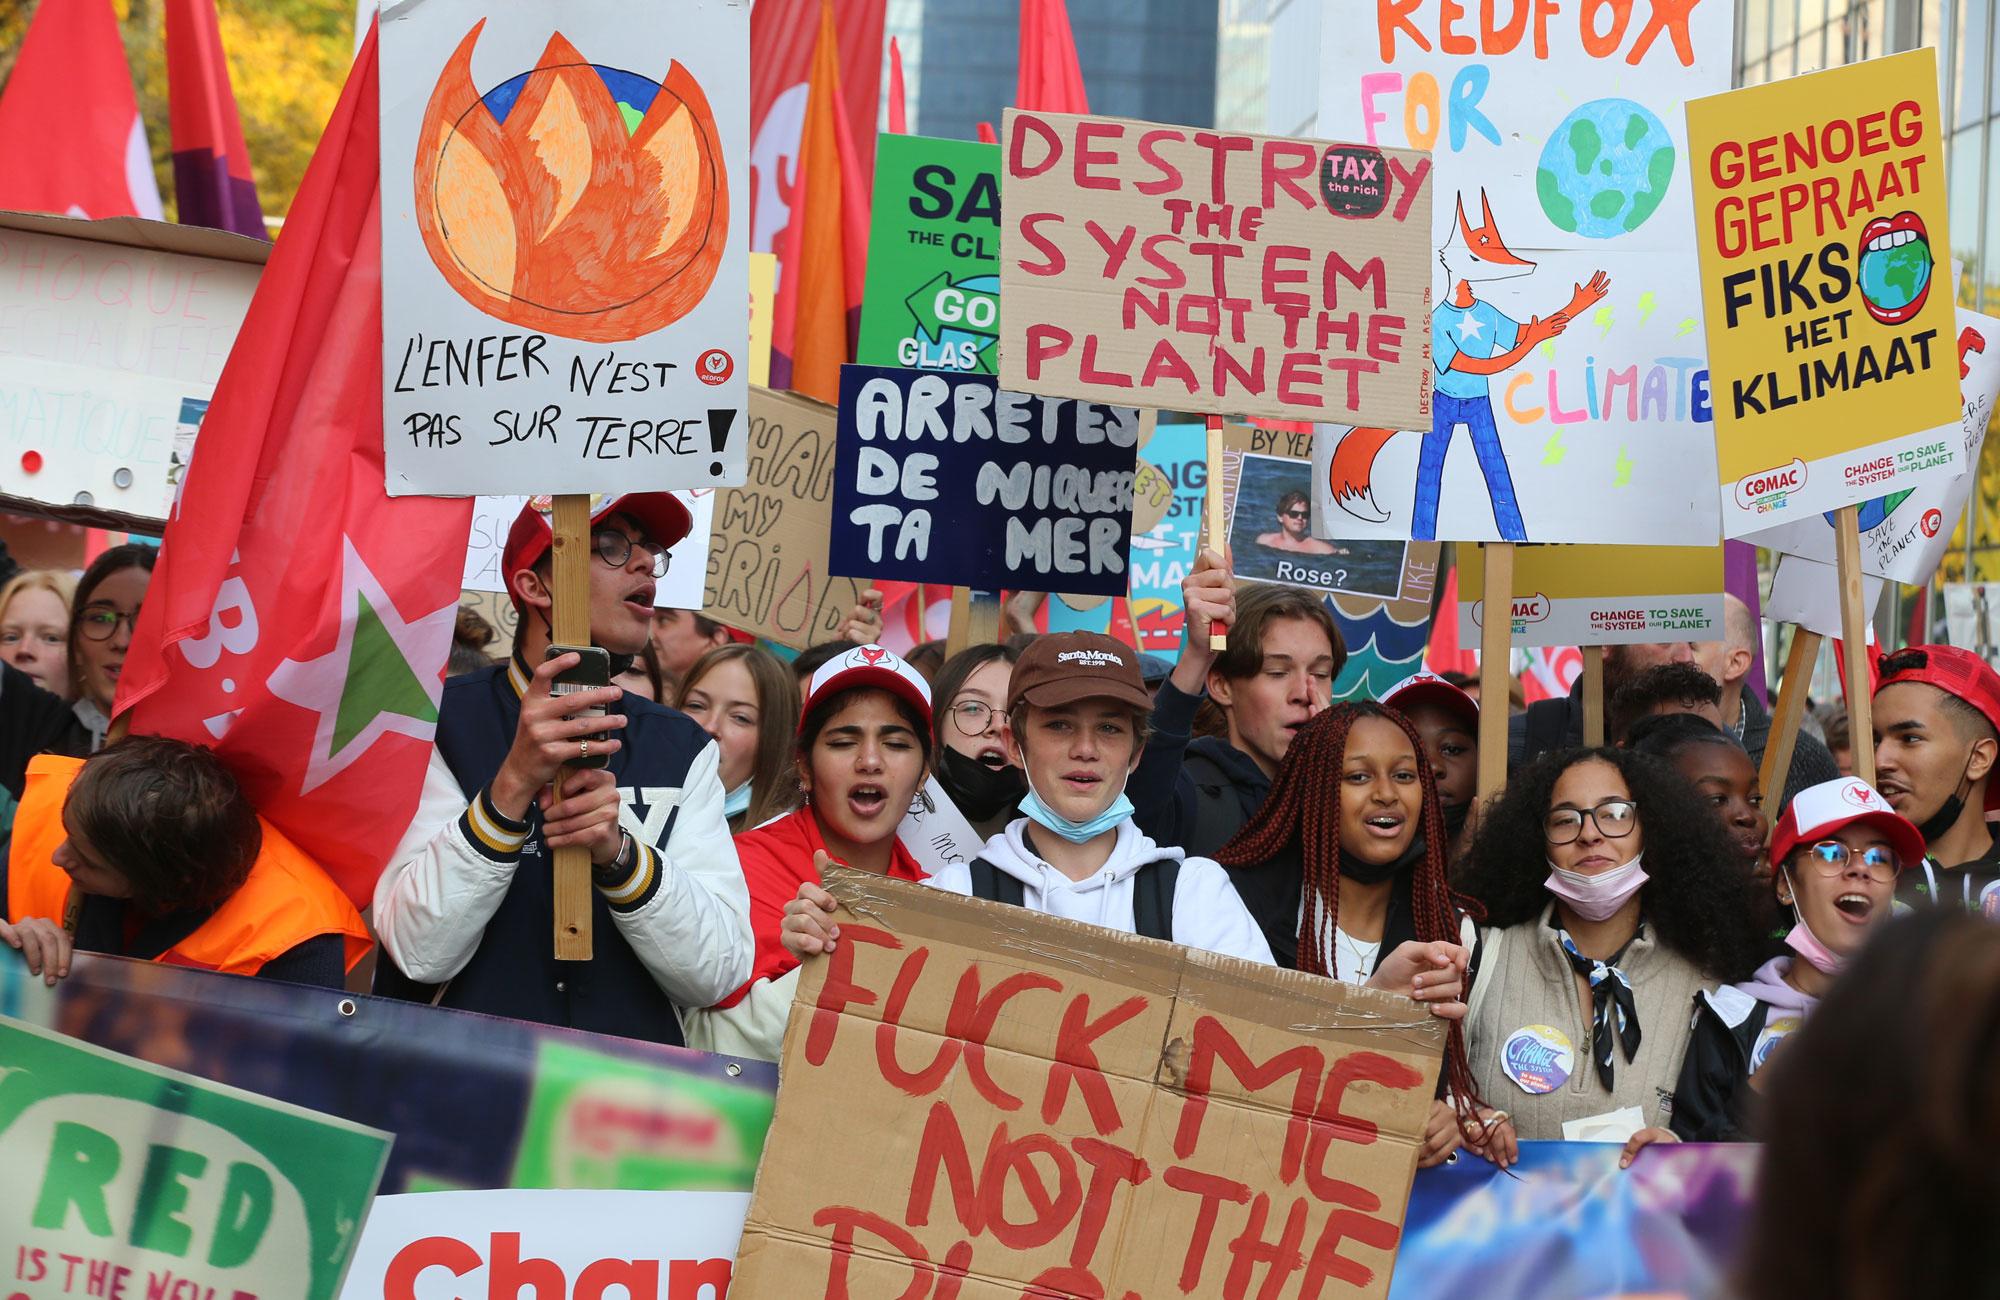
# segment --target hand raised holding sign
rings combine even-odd
[[[1236,609],[1235,585],[1226,556],[1209,547],[1201,552],[1194,567],[1181,583],[1185,618],[1183,649],[1170,680],[1176,688],[1190,695],[1198,695],[1204,690],[1208,672],[1216,657],[1210,638],[1211,629],[1218,624],[1226,627],[1234,622]]]
[[[579,657],[572,653],[554,657],[537,666],[524,695],[513,743],[490,789],[495,807],[503,816],[524,820],[528,807],[542,789],[550,784],[565,761],[589,755],[586,751],[607,755],[617,752],[622,742],[615,739],[584,739],[624,728],[627,720],[621,713],[589,718],[572,716],[595,707],[609,708],[617,704],[623,693],[619,687],[607,686],[558,696],[552,695],[551,684],[560,673],[578,665]]]
[[[785,906],[780,938],[787,952],[797,959],[833,952],[839,935],[839,927],[831,918],[837,907],[836,899],[819,884],[808,881],[801,883],[796,897]],[[823,849],[815,852],[814,865],[816,873],[823,877],[827,869],[838,865]]]

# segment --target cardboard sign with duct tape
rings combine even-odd
[[[782,1084],[731,1286],[732,1300],[896,1295],[902,1300],[989,1300],[1026,1294],[1134,1296],[1385,1296],[1444,1042],[1444,1026],[1409,1000],[852,871],[831,870],[825,884],[842,903],[836,951],[804,966],[782,1055]]]

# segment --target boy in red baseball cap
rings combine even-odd
[[[580,663],[574,652],[548,659],[552,612],[550,499],[534,498],[515,521],[502,554],[509,594],[521,616],[510,661],[448,680],[437,720],[436,745],[418,814],[377,884],[372,915],[387,959],[378,968],[377,991],[427,997],[442,984],[441,1005],[590,1031],[681,1044],[679,1008],[707,1006],[742,983],[752,966],[747,893],[727,825],[716,743],[685,715],[609,685],[556,696],[554,678]],[[643,648],[651,631],[656,583],[666,573],[668,549],[691,528],[686,508],[668,493],[633,493],[601,503],[592,515],[588,613],[591,644],[610,653],[613,679]],[[554,960],[553,849],[585,846],[592,859],[594,955],[587,963]],[[551,784],[567,765],[595,758],[605,765],[568,768],[559,800]]]
[[[1928,851],[1904,879],[1898,897],[1909,906],[1951,902],[2000,920],[2000,847],[1986,819],[2000,807],[2000,784],[1993,781],[1996,758],[2000,758],[2000,676],[1979,656],[1949,645],[1917,645],[1882,657],[1872,708],[1877,788],[1897,812],[1917,825]]]

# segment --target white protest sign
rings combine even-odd
[[[592,0],[495,8],[481,0],[435,0],[385,11],[380,34],[385,442],[390,494],[560,493],[741,484],[745,475],[748,354],[747,122],[749,5],[731,0],[679,0],[671,6]]]
[[[1913,585],[1926,584],[1936,571],[1976,481],[1985,434],[2000,393],[2000,320],[1961,308],[1955,312],[1962,407],[1963,461],[1968,471],[1943,482],[1932,481],[1863,503],[1858,510],[1861,533],[1860,555],[1862,572]],[[1746,540],[1773,550],[1832,564],[1835,558],[1834,529],[1827,515],[1812,515],[1781,527],[1750,535]]]
[[[1727,4],[1460,4],[1453,0],[1406,0],[1358,5],[1322,0],[1318,132],[1381,146],[1433,150],[1435,248],[1430,361],[1436,377],[1431,428],[1419,432],[1322,424],[1322,435],[1339,439],[1326,537],[1697,545],[1719,541],[1720,520],[1683,102],[1730,88],[1734,10]]]
[[[1775,622],[1788,622],[1831,639],[1843,639],[1838,571],[1835,566],[1792,555],[1782,555],[1774,572],[1769,596],[1762,603],[1762,617]],[[1870,620],[1879,607],[1886,582],[1876,577],[1863,577],[1863,611]],[[1871,620],[1866,637],[1872,646],[1876,640]]]
[[[657,584],[654,603],[657,608],[702,609],[715,494],[706,490],[684,490],[673,493],[690,511],[693,525],[688,535],[670,549],[668,573]],[[465,590],[506,593],[506,576],[502,570],[503,551],[508,533],[528,498],[524,496],[480,497],[475,503],[462,584]]]
[[[912,809],[898,826],[897,837],[918,861],[927,875],[935,875],[947,866],[968,861],[978,856],[984,842],[935,777],[928,777],[924,785],[919,806]]]

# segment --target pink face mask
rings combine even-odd
[[[1786,936],[1785,945],[1822,973],[1831,976],[1838,975],[1846,963],[1846,958],[1827,949],[1805,923],[1798,902],[1798,890],[1787,869],[1780,868],[1785,871],[1787,883],[1793,894],[1792,910],[1795,916],[1795,925]]]
[[[1642,853],[1620,866],[1593,876],[1563,869],[1550,862],[1550,874],[1545,881],[1545,887],[1552,895],[1567,902],[1578,915],[1593,922],[1606,920],[1617,912],[1649,879],[1641,864]]]

